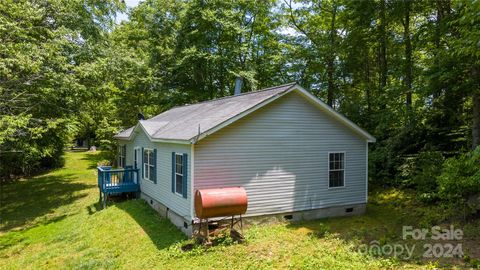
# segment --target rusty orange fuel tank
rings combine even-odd
[[[227,216],[240,215],[245,213],[247,209],[248,203],[247,195],[245,189],[241,187],[226,187],[228,188],[206,189],[201,189],[196,191],[195,196],[195,209],[197,217],[202,218],[209,218]]]

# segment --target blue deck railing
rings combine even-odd
[[[125,168],[118,169],[114,169],[110,166],[97,166],[98,174],[98,185],[100,192],[106,195],[117,193],[134,192],[139,192],[140,188],[138,181],[138,169],[135,169],[130,166],[126,166]]]

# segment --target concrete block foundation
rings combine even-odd
[[[192,222],[189,220],[184,219],[184,218],[168,208],[168,207],[152,198],[146,194],[142,192],[140,197],[143,199],[155,210],[164,218],[169,219],[172,223],[174,225],[186,235],[191,238],[192,232]]]
[[[365,202],[360,204],[352,204],[315,209],[267,215],[257,216],[243,216],[243,229],[253,225],[258,225],[271,224],[283,222],[310,220],[320,219],[330,217],[353,216],[364,214],[366,210],[366,206]],[[157,201],[144,193],[141,193],[141,198],[143,199],[163,217],[168,219],[180,230],[189,237],[191,237],[193,232],[197,231],[199,227],[198,218],[193,221],[187,220],[168,208],[163,204]],[[230,222],[228,218],[224,222]],[[213,222],[215,219],[211,219]]]

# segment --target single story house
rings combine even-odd
[[[312,219],[336,215],[346,215],[363,213],[368,195],[368,143],[376,141],[374,137],[318,99],[295,82],[261,90],[173,108],[147,120],[139,120],[138,124],[119,133],[115,136],[121,146],[120,162],[122,167],[131,166],[139,169],[138,178],[142,197],[163,215],[167,217],[187,235],[192,234],[192,225],[197,221],[194,209],[194,193],[197,189],[231,187],[244,187],[248,196],[248,208],[245,217],[266,216],[283,217],[287,219]]]

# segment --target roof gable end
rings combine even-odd
[[[301,96],[317,106],[321,111],[326,113],[338,121],[346,126],[351,130],[359,135],[365,139],[369,142],[374,142],[377,140],[370,134],[344,116],[336,111],[332,108],[313,95],[298,84],[295,84],[287,90],[264,101],[216,126],[200,134],[196,137],[192,139],[192,143],[195,143],[209,135],[210,135],[246,116],[280,98],[291,92],[297,92]]]
[[[320,109],[324,112],[331,116],[338,121],[343,124],[356,133],[367,140],[369,142],[375,142],[376,138],[366,131],[354,123],[346,117],[340,113],[336,111],[331,107],[319,99],[299,85],[296,85],[293,90],[298,92],[302,96],[313,103]]]
[[[141,121],[135,126],[121,132],[114,136],[116,139],[132,140],[140,127],[151,141],[178,143],[194,143],[248,115],[293,91],[297,92],[301,96],[317,106],[322,112],[326,113],[349,128],[369,142],[375,142],[375,138],[367,132],[359,127],[344,116],[334,110],[296,83],[292,83],[264,89],[259,91],[246,93],[235,96],[231,96],[184,106],[175,107],[150,119]]]

